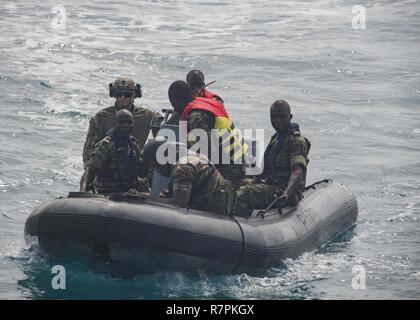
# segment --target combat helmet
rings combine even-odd
[[[116,97],[117,92],[118,93],[135,93],[135,98],[140,98],[142,95],[141,84],[137,83],[132,79],[127,77],[118,77],[114,82],[109,84],[109,93],[110,97]]]

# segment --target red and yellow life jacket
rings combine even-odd
[[[202,93],[201,97],[206,98],[218,100],[219,102],[223,103],[223,101],[220,96],[217,95],[212,92],[209,91],[205,89],[202,89],[201,93]]]
[[[234,161],[244,156],[247,151],[248,146],[244,143],[240,133],[236,130],[233,122],[222,103],[212,98],[196,97],[193,101],[186,105],[182,115],[180,121],[187,121],[189,113],[195,110],[202,110],[211,113],[215,118],[214,130],[215,129],[219,130],[219,136],[225,138],[220,142],[224,147],[223,152],[230,154],[231,161]],[[228,134],[225,134],[227,129]]]
[[[213,99],[215,95],[215,94],[205,89],[203,89],[202,92],[203,96],[201,97],[206,98]]]

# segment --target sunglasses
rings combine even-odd
[[[290,115],[284,114],[280,115],[273,115],[272,118],[284,120],[286,120],[290,118]]]
[[[128,92],[119,92],[115,93],[115,97],[131,97],[133,94],[133,92],[132,92],[126,91]]]

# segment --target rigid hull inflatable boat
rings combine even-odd
[[[304,194],[304,198],[297,207],[274,208],[266,212],[263,218],[255,210],[251,218],[229,217],[198,210],[189,210],[170,205],[151,198],[128,198],[118,194],[107,197],[94,194],[70,193],[67,198],[59,198],[41,205],[32,212],[25,223],[25,235],[27,242],[37,242],[39,247],[50,256],[73,260],[78,259],[87,259],[92,262],[106,266],[108,272],[126,272],[132,274],[173,271],[192,272],[199,270],[214,273],[225,273],[254,272],[278,265],[286,258],[294,258],[305,252],[316,249],[351,228],[355,223],[358,211],[356,199],[345,185],[329,180],[325,180],[308,187]]]

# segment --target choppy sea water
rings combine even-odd
[[[420,295],[420,56],[420,1],[339,1],[327,0],[305,1],[181,1],[92,1],[88,4],[79,0],[69,3],[1,0],[0,8],[0,299],[102,298],[127,299],[210,298],[249,299],[418,299]],[[329,178],[346,183],[357,197],[360,211],[356,227],[345,238],[293,260],[285,261],[285,268],[274,268],[257,277],[247,275],[199,276],[177,273],[158,273],[127,280],[92,272],[81,263],[65,264],[67,272],[66,290],[54,290],[51,286],[53,261],[26,247],[23,236],[23,224],[33,208],[43,202],[77,189],[82,170],[81,153],[89,119],[98,109],[112,104],[106,85],[119,75],[128,75],[142,83],[144,97],[136,104],[144,104],[157,111],[168,106],[167,89],[172,81],[183,78],[191,68],[203,69],[207,81],[217,80],[210,88],[222,97],[237,126],[241,128],[266,129],[266,139],[271,135],[268,108],[275,99],[285,99],[292,105],[295,120],[312,143],[307,183]],[[366,271],[366,289],[353,289],[352,281],[361,265]],[[353,5],[362,5],[366,10],[365,29],[355,29],[362,21],[354,21]]]

